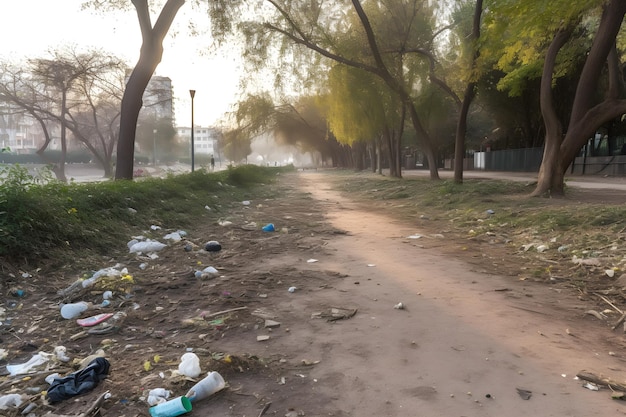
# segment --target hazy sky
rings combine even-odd
[[[81,0],[63,0],[59,1],[45,0],[2,0],[2,23],[0,27],[0,60],[45,57],[47,52],[69,44],[81,48],[95,47],[101,48],[127,61],[132,68],[139,55],[141,37],[135,11],[111,14],[97,14],[93,11],[80,11]],[[237,56],[215,58],[208,56],[205,52],[210,41],[205,37],[193,37],[183,34],[191,18],[198,27],[209,20],[204,13],[193,13],[188,1],[178,13],[171,31],[178,35],[169,34],[164,43],[165,50],[163,59],[155,71],[157,75],[171,77],[174,88],[176,124],[180,126],[190,125],[191,117],[189,89],[197,90],[194,101],[194,120],[196,124],[213,125],[221,115],[230,110],[230,106],[236,101],[240,70]]]

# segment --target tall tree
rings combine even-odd
[[[351,7],[340,3],[325,4],[313,2],[294,7],[291,1],[267,0],[277,13],[265,16],[264,26],[273,33],[281,35],[292,44],[304,47],[318,55],[344,65],[350,66],[370,73],[379,78],[395,93],[406,108],[419,142],[428,160],[431,178],[439,179],[437,161],[437,145],[423,124],[415,106],[414,95],[419,94],[419,82],[410,83],[405,76],[405,67],[398,58],[398,50],[402,56],[402,44],[407,49],[407,40],[415,41],[414,32],[424,30],[425,21],[422,17],[427,14],[428,2],[420,0],[406,2],[388,1],[366,3],[367,7],[372,9],[371,13],[376,16],[386,15],[376,10],[384,10],[396,20],[387,25],[376,26],[376,21],[372,20],[359,0],[351,0]],[[360,42],[353,43],[351,48],[346,48],[346,43],[338,41],[347,31],[360,32]],[[264,34],[263,30],[247,30],[254,45],[258,45]],[[383,42],[391,38],[387,35],[390,30],[396,30],[404,37],[395,39],[396,43],[392,45]],[[359,26],[350,25],[351,19],[345,19],[350,15],[355,16]],[[303,54],[303,50],[299,49],[297,54]]]
[[[626,14],[626,2],[622,0],[611,0],[604,6],[601,19],[578,82],[566,135],[562,135],[561,122],[556,114],[552,94],[552,82],[556,56],[572,33],[568,26],[557,31],[546,55],[542,77],[540,101],[546,129],[546,138],[544,154],[538,177],[538,184],[532,195],[541,195],[548,193],[558,196],[564,194],[564,177],[566,171],[580,150],[600,126],[626,113],[626,100],[623,94],[623,77],[619,74],[620,68],[616,46],[616,39]],[[608,82],[604,98],[598,98],[597,93],[602,72],[605,67],[608,73]]]
[[[545,149],[536,187],[532,195],[564,195],[564,179],[565,173],[577,154],[601,125],[626,113],[626,102],[621,78],[619,74],[620,62],[616,43],[626,11],[626,3],[622,0],[582,0],[575,2],[556,0],[548,3],[537,0],[513,1],[490,1],[486,34],[484,38],[500,44],[498,48],[487,48],[492,54],[496,50],[502,51],[497,59],[497,67],[507,72],[498,85],[514,94],[523,89],[526,82],[533,77],[541,77],[540,105],[545,127]],[[555,97],[554,85],[567,74],[572,78],[576,78],[572,104],[564,116],[557,110],[561,97]],[[581,68],[576,64],[581,57],[583,61]],[[579,53],[584,48],[584,54]]]
[[[45,141],[36,152],[45,158],[45,152],[51,140],[50,128],[58,125],[61,129],[61,161],[52,168],[58,179],[65,181],[65,161],[68,145],[67,131],[71,131],[75,139],[81,142],[86,146],[103,168],[107,177],[111,176],[111,159],[113,147],[116,142],[119,116],[119,102],[121,97],[123,76],[125,68],[119,60],[100,51],[92,51],[81,53],[71,50],[61,50],[53,53],[52,57],[32,59],[19,69],[4,64],[0,81],[0,96],[3,100],[11,102],[39,122],[45,137]]]

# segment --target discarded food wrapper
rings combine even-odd
[[[297,287],[293,286],[292,286],[288,288],[288,292],[293,293],[297,290]]]
[[[274,224],[270,223],[262,227],[262,230],[265,232],[271,232],[275,231],[275,228]]]
[[[308,263],[315,263],[319,261],[316,259],[310,258],[312,259],[308,259],[307,262]]]

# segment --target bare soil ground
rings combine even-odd
[[[285,174],[273,187],[275,198],[234,205],[223,219],[231,224],[198,224],[181,242],[171,243],[155,257],[131,254],[94,265],[94,270],[108,267],[127,268],[130,277],[106,278],[63,299],[58,293],[79,277],[70,271],[10,277],[15,287],[24,288],[26,296],[7,295],[0,344],[8,352],[1,364],[27,362],[36,352],[51,352],[64,345],[72,362],[51,361],[30,375],[0,377],[0,394],[22,393],[27,402],[36,404],[35,415],[81,416],[106,390],[112,395],[99,406],[101,416],[148,416],[146,394],[149,389],[166,388],[175,396],[184,395],[197,379],[176,375],[181,356],[189,351],[199,355],[202,372],[218,371],[228,383],[226,390],[195,404],[191,415],[250,416],[410,416],[419,414],[455,416],[590,415],[626,415],[625,406],[583,388],[571,379],[577,371],[590,367],[597,373],[624,380],[624,333],[609,330],[618,317],[602,321],[584,312],[608,308],[573,288],[569,282],[520,282],[519,271],[534,260],[503,245],[427,237],[439,233],[443,225],[381,216],[376,205],[355,204],[331,191],[333,181],[320,173]],[[90,392],[51,406],[44,401],[45,377],[54,371],[63,375],[81,368],[86,358],[101,353],[111,362],[110,376]],[[87,301],[98,307],[106,290],[115,293],[110,306],[91,308],[84,316],[105,312],[125,312],[125,318],[104,334],[89,334],[73,320],[64,320],[59,313],[60,302]],[[219,270],[218,277],[196,277],[193,272],[211,265]],[[212,239],[223,245],[220,252],[207,252],[203,247]],[[514,388],[533,389],[533,400],[523,400]],[[146,230],[146,235],[156,239],[173,230]],[[596,198],[600,190],[586,190],[579,198]],[[277,227],[275,232],[263,232],[260,227],[271,222]],[[427,236],[419,241],[405,238],[414,231]],[[266,319],[279,322],[279,327],[266,328]],[[6,410],[1,415],[19,415],[19,411]]]

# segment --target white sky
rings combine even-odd
[[[127,61],[130,67],[134,67],[139,54],[141,38],[135,10],[97,15],[93,10],[80,11],[81,0],[1,0],[2,4],[2,21],[0,25],[0,60],[46,57],[47,51],[70,45],[80,48],[94,47],[103,49]],[[210,42],[206,36],[192,37],[183,33],[192,18],[197,26],[202,26],[204,22],[209,23],[205,12],[192,11],[190,4],[186,2],[177,15],[171,30],[164,42],[165,49],[162,61],[157,68],[155,74],[171,78],[174,89],[176,125],[189,126],[191,122],[191,102],[189,89],[197,90],[194,100],[194,123],[205,126],[212,125],[226,112],[230,111],[239,91],[240,63],[237,54],[230,57],[210,57],[206,52]],[[174,37],[174,32],[181,32]]]

